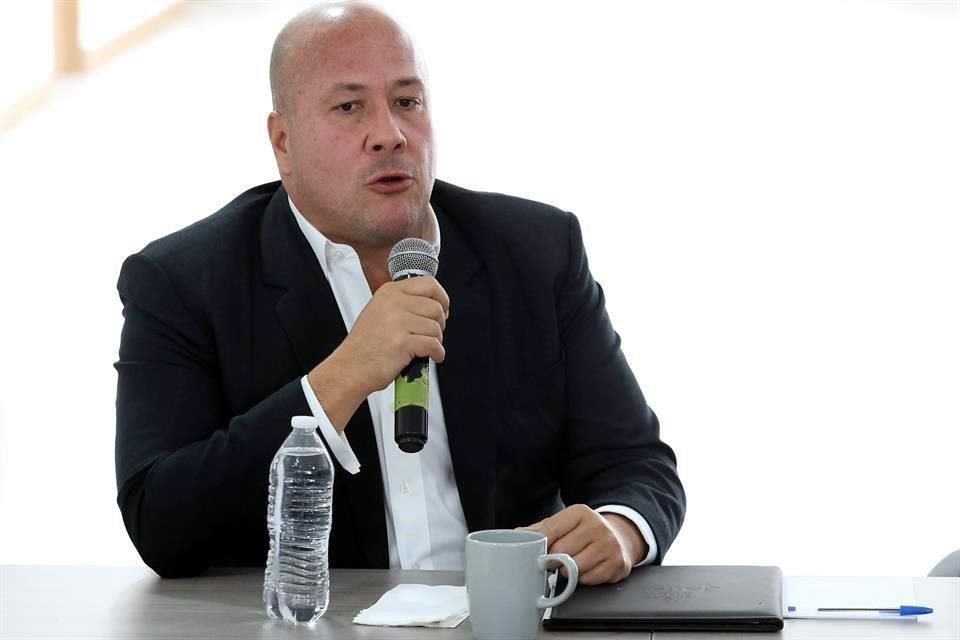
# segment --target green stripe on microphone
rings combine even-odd
[[[417,406],[424,409],[428,409],[428,366],[421,366],[417,376],[417,372],[408,372],[411,367],[406,371],[400,374],[395,380],[395,412],[406,406]]]

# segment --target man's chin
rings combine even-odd
[[[406,206],[401,208],[381,210],[377,216],[371,220],[371,235],[376,236],[378,244],[393,244],[404,238],[421,235],[424,218],[424,214],[418,214],[416,208]]]

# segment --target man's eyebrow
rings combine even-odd
[[[366,84],[351,82],[341,82],[331,86],[331,92],[349,92],[354,93],[361,92],[369,88]],[[392,88],[404,88],[412,86],[421,88],[425,85],[419,77],[407,77],[398,79],[392,83]]]
[[[420,78],[416,77],[408,77],[396,80],[393,84],[393,88],[403,88],[413,86],[424,88],[424,83]]]
[[[359,92],[364,90],[368,87],[362,83],[344,82],[340,82],[331,87],[331,92]]]

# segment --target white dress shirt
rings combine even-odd
[[[394,441],[394,383],[367,398],[376,437],[383,483],[390,567],[408,569],[464,570],[465,565],[464,551],[467,528],[456,485],[449,449],[435,362],[429,361],[429,386],[428,441],[419,455],[402,452]],[[299,226],[314,252],[331,287],[347,331],[351,330],[357,318],[372,296],[357,254],[351,246],[330,241],[301,214],[291,199],[289,203]],[[345,470],[352,474],[359,472],[360,465],[344,432],[336,432],[305,376],[300,381],[313,416],[319,421],[321,434],[329,450]],[[597,511],[618,513],[630,519],[639,529],[650,549],[642,564],[651,563],[657,556],[657,546],[652,530],[644,518],[634,510],[622,505],[601,506]],[[440,250],[440,232],[435,213],[428,204],[430,227],[424,239]]]

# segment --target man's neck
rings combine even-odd
[[[357,252],[364,275],[370,288],[371,293],[375,293],[382,285],[391,280],[387,265],[388,258],[391,248],[363,248],[353,247]]]

